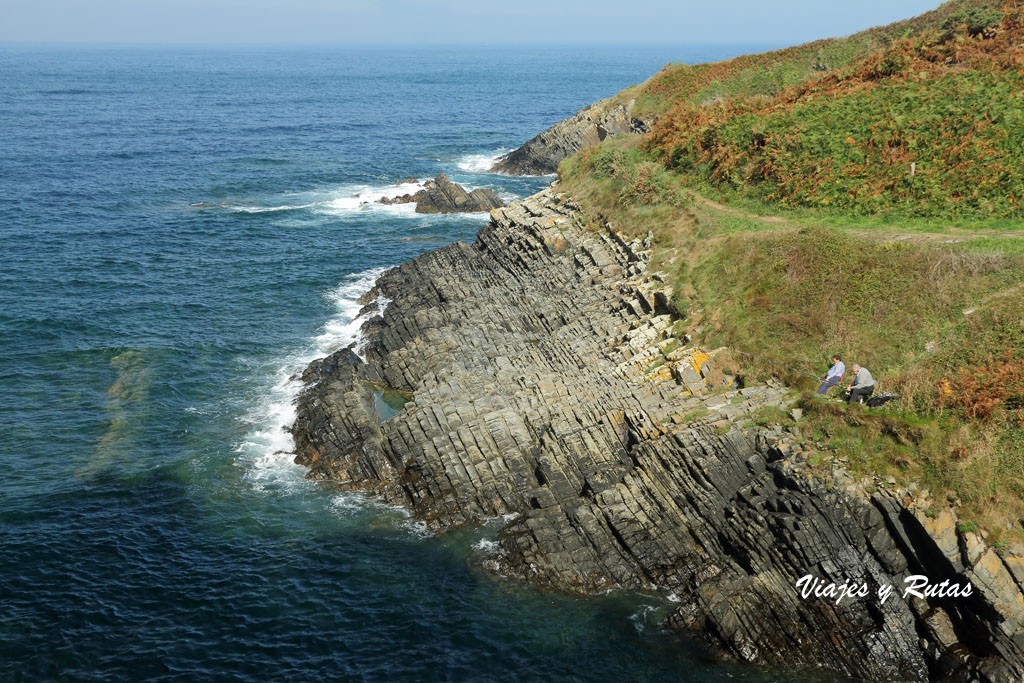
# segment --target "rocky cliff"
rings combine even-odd
[[[793,434],[779,427],[757,427],[750,413],[785,400],[781,386],[737,388],[723,383],[707,353],[679,344],[668,286],[649,266],[649,242],[582,230],[571,203],[549,190],[496,211],[473,245],[455,243],[386,272],[366,296],[363,356],[350,347],[308,366],[294,429],[298,462],[309,467],[311,477],[375,493],[440,529],[507,515],[494,569],[543,587],[587,593],[613,588],[659,590],[679,602],[667,624],[699,635],[724,656],[762,665],[816,669],[871,680],[1021,680],[1024,675],[1024,568],[1002,558],[973,534],[957,532],[955,518],[902,492],[851,480],[837,467],[826,481],[802,465],[810,454],[795,450]],[[973,584],[971,597],[902,599],[903,579],[912,574]],[[826,583],[866,584],[871,593],[864,599],[802,598],[795,584],[808,573]],[[873,596],[885,584],[898,588],[884,603]]]
[[[555,124],[524,144],[519,148],[499,158],[489,172],[513,175],[541,175],[555,173],[560,162],[583,148],[595,145],[607,138],[630,133],[648,132],[651,122],[631,116],[635,101],[630,101],[626,104],[614,104],[610,98],[595,103],[581,110],[574,115]]]

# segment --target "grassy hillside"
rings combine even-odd
[[[967,524],[980,524],[996,543],[1024,540],[1024,226],[1019,202],[1024,191],[1024,14],[1012,3],[960,0],[909,21],[852,36],[711,65],[669,67],[628,95],[660,115],[649,136],[611,139],[562,163],[559,186],[578,198],[594,224],[637,234],[654,231],[659,246],[655,265],[669,273],[689,330],[703,346],[736,349],[729,369],[754,379],[779,368],[742,354],[766,356],[777,363],[823,373],[827,356],[836,352],[869,368],[885,390],[904,395],[899,403],[867,411],[803,396],[806,418],[800,425],[808,445],[820,449],[823,472],[833,456],[857,473],[914,481],[928,488],[937,501],[955,503]],[[812,391],[813,382],[794,373],[786,378],[796,387]]]
[[[940,25],[967,3],[948,3],[932,12],[887,26],[871,29],[843,38],[833,38],[761,54],[743,56],[723,62],[696,65],[670,64],[643,84],[628,91],[630,96],[637,98],[637,114],[643,116],[657,116],[677,105],[706,105],[737,97],[773,97],[806,79],[820,76],[848,66],[868,54],[890,45],[893,41]]]
[[[687,182],[730,196],[734,194],[779,206],[823,207],[861,214],[884,212],[905,216],[1023,217],[1018,195],[1024,185],[1024,34],[1019,10],[982,3],[955,2],[932,14],[933,22],[918,21],[901,37],[825,75],[807,78],[774,95],[740,94],[711,104],[681,100],[663,112],[646,149],[666,166],[680,172]]]

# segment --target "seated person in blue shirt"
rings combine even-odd
[[[839,384],[845,372],[845,366],[838,354],[831,357],[833,364],[826,376],[819,378],[823,380],[816,394],[826,395],[830,388]]]

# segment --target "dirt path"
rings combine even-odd
[[[874,230],[841,228],[853,235],[877,241],[891,242],[895,241],[911,243],[956,244],[987,237],[1006,238],[1024,238],[1024,230],[980,232],[950,226],[943,232],[900,232],[897,225],[893,225],[893,230],[889,231],[882,229]],[[695,193],[696,202],[698,206],[731,216],[779,227],[803,227],[801,223],[795,222],[780,216],[764,216],[724,205]]]
[[[865,230],[847,230],[850,234],[879,241],[895,241],[911,243],[954,244],[967,242],[977,239],[989,237],[998,238],[1024,238],[1024,231],[979,232],[960,229],[950,226],[946,232],[938,233],[919,232],[911,233],[888,232]]]
[[[721,204],[698,194],[694,193],[697,204],[706,208],[735,217],[742,218],[777,226],[794,226],[797,224],[792,223],[786,219],[779,216],[763,216],[738,209]]]

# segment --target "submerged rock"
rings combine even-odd
[[[758,429],[747,418],[759,407],[783,402],[783,388],[774,385],[713,392],[705,385],[710,356],[672,339],[671,290],[648,267],[650,241],[581,230],[573,206],[550,190],[496,211],[473,245],[454,243],[382,274],[363,304],[383,296],[391,301],[382,314],[364,323],[365,361],[347,349],[309,365],[293,431],[298,462],[310,468],[309,476],[374,493],[411,511],[436,529],[507,516],[498,555],[489,559],[500,572],[549,588],[589,593],[610,589],[661,590],[679,602],[666,624],[701,635],[714,651],[739,660],[782,668],[811,668],[869,680],[1021,680],[1024,675],[1024,602],[1016,566],[992,552],[975,552],[945,518],[920,517],[892,492],[867,493],[864,486],[827,483],[800,467],[792,435],[782,428]],[[902,598],[903,580],[916,573],[936,581],[972,581],[976,591],[969,598]],[[865,584],[871,593],[866,599],[803,598],[796,584],[806,574],[826,583]],[[405,402],[382,417],[378,402],[385,391],[399,391]],[[883,604],[874,594],[884,584],[896,589]]]
[[[422,190],[414,194],[407,194],[396,197],[382,197],[376,201],[378,204],[391,205],[396,205],[417,202],[424,192],[423,190]]]

